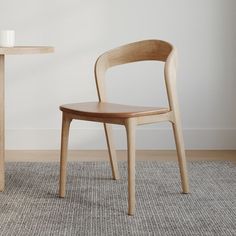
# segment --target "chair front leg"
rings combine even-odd
[[[135,150],[135,138],[136,124],[136,120],[133,118],[131,118],[126,120],[125,124],[127,135],[127,140],[128,160],[128,214],[130,215],[134,215],[135,211]]]
[[[189,187],[187,170],[186,163],[186,158],[185,153],[183,136],[182,132],[181,123],[179,118],[177,118],[172,124],[174,135],[176,145],[178,160],[180,172],[182,188],[184,194],[189,192]]]
[[[106,138],[108,150],[109,154],[110,162],[112,170],[113,179],[116,180],[118,180],[120,178],[119,173],[117,161],[116,155],[116,151],[114,147],[113,136],[112,132],[112,128],[111,124],[108,124],[104,123],[104,127]]]
[[[68,142],[69,136],[69,132],[70,124],[72,119],[67,117],[63,112],[62,124],[61,137],[61,143],[60,162],[60,175],[59,192],[59,196],[61,197],[65,197],[66,176],[67,160]]]

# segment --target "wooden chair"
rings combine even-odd
[[[128,214],[133,215],[135,211],[135,129],[137,125],[140,125],[165,121],[171,122],[172,124],[177,151],[181,180],[183,193],[188,193],[189,190],[186,166],[186,161],[182,131],[178,103],[176,92],[176,49],[170,44],[166,42],[158,40],[143,40],[145,41],[136,42],[116,48],[105,53],[98,58],[95,65],[95,76],[99,102],[92,102],[71,104],[60,106],[60,109],[63,113],[61,141],[61,151],[60,180],[59,197],[65,197],[66,171],[69,128],[72,119],[85,120],[89,121],[102,122],[104,126],[109,154],[113,177],[115,179],[119,179],[118,168],[116,158],[116,154],[113,143],[111,124],[119,124],[125,126],[127,134],[128,162]],[[155,60],[165,62],[164,71],[164,75],[169,105],[169,108],[132,106],[109,103],[107,101],[105,90],[105,74],[106,70],[114,66],[134,62],[148,60]]]

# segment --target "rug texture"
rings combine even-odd
[[[111,170],[108,162],[77,162],[69,163],[68,170],[67,193],[64,199],[58,198],[58,187],[59,165],[55,163],[7,163],[6,168],[6,191],[0,194],[0,235],[5,236],[60,235],[168,235],[184,235],[188,236],[195,235],[236,235],[236,165],[229,162],[215,162],[209,161],[188,163],[191,192],[190,194],[181,194],[181,190],[178,166],[176,162],[164,162],[147,161],[136,163],[136,196],[137,200],[135,216],[131,217],[127,215],[127,167],[126,162],[119,162],[119,168],[122,178],[117,181],[111,180]]]

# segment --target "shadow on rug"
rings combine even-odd
[[[126,162],[119,162],[119,169],[123,179],[116,181],[112,180],[110,167],[108,162],[78,162],[68,163],[67,194],[63,200],[57,196],[58,188],[59,165],[55,163],[7,163],[6,168],[6,191],[0,194],[0,234],[5,236],[24,235],[116,235],[201,235],[236,235],[236,165],[230,162],[202,161],[188,163],[191,194],[181,194],[181,190],[178,166],[176,162],[164,162],[146,161],[137,163],[136,170],[136,213],[134,217],[127,216],[127,169]]]

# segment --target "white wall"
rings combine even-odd
[[[236,5],[236,0],[125,0],[102,0],[98,1],[86,0],[39,0],[23,0],[19,1],[9,0],[1,0],[0,17],[0,29],[14,29],[16,33],[16,41],[18,45],[53,45],[57,49],[54,54],[43,55],[7,56],[6,67],[6,144],[8,149],[59,149],[61,114],[58,109],[59,104],[97,100],[93,73],[93,66],[96,59],[102,52],[122,44],[143,39],[155,38],[166,40],[176,45],[179,51],[179,65],[178,88],[186,146],[189,149],[236,149],[236,143],[236,59],[235,55],[236,49],[235,39],[236,35],[235,19]],[[153,62],[116,68],[108,73],[108,86],[110,90],[109,97],[111,101],[133,104],[161,105],[166,103],[163,79],[161,71],[162,67]],[[76,149],[101,149],[105,148],[102,126],[94,123],[80,122],[73,122],[70,147]],[[139,128],[137,136],[139,149],[169,149],[174,148],[172,135],[169,125],[162,124],[148,126]],[[125,148],[125,133],[122,127],[116,126],[117,148]]]

